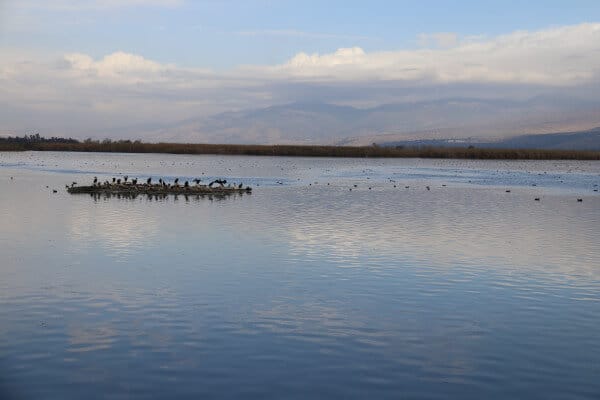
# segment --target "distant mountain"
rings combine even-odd
[[[483,141],[471,138],[463,139],[444,139],[422,140],[412,140],[377,143],[383,146],[424,146],[447,147],[461,147],[472,146],[484,148],[506,148],[529,149],[552,149],[575,150],[595,150],[600,151],[600,127],[585,131],[543,134],[536,134],[522,135],[495,141]]]
[[[531,134],[586,130],[600,125],[600,101],[545,97],[537,97],[524,101],[515,101],[463,98],[395,104],[388,104],[366,109],[322,103],[295,103],[259,109],[228,112],[205,118],[191,119],[150,131],[144,129],[144,136],[155,140],[185,142],[230,143],[294,143],[359,145],[421,139],[431,140],[458,137],[472,137],[485,140],[514,136],[526,132]]]
[[[553,134],[525,135],[509,138],[496,143],[496,147],[513,148],[527,148],[550,149],[583,150],[600,150],[600,127],[591,130],[580,132],[557,133]]]

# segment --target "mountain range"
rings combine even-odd
[[[143,133],[146,139],[161,141],[216,143],[369,145],[373,143],[395,143],[419,140],[441,140],[469,138],[472,142],[485,142],[496,143],[507,138],[528,134],[534,135],[561,132],[582,132],[600,126],[600,101],[540,96],[520,101],[487,99],[461,98],[382,105],[370,108],[360,108],[344,105],[321,103],[296,103],[272,106],[267,108],[227,112],[203,118],[191,119],[149,130],[144,126]],[[559,139],[555,138],[548,146],[556,146]],[[526,144],[526,138],[521,138],[518,143]]]
[[[507,148],[530,149],[551,149],[574,150],[589,150],[600,151],[600,127],[589,130],[576,132],[567,132],[543,134],[537,134],[521,135],[494,141],[484,141],[471,138],[461,139],[434,139],[412,140],[378,143],[378,145],[385,146],[404,146],[409,147],[413,146],[454,147],[464,147],[471,146],[483,148]]]

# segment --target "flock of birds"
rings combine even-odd
[[[190,181],[186,180],[180,185],[180,181],[179,178],[175,178],[172,183],[162,178],[159,178],[157,183],[153,183],[153,177],[146,178],[145,184],[143,181],[139,183],[138,178],[129,179],[128,175],[121,178],[112,177],[112,181],[108,180],[100,182],[97,176],[93,178],[92,187],[105,188],[111,188],[137,186],[141,186],[150,187],[148,186],[161,187],[166,189],[171,188],[186,188],[190,187]],[[227,184],[227,180],[223,179],[216,179],[205,185],[211,188],[215,185],[219,185],[222,187],[243,189],[243,182],[236,185]],[[191,179],[191,182],[196,184],[196,186],[199,186],[203,179],[199,178]],[[71,185],[65,185],[66,188],[77,186],[77,182],[72,182]]]
[[[138,178],[132,178],[131,181],[127,175],[122,178],[118,178],[112,177],[112,181],[106,180],[104,182],[100,182],[97,177],[94,177],[92,185],[94,187],[101,187],[106,188],[117,187],[123,185],[130,185],[134,186],[138,185]],[[174,179],[173,183],[168,183],[165,179],[159,178],[158,183],[154,185],[158,187],[169,188],[190,187],[190,184],[188,180],[184,181],[181,187],[179,184],[179,178]],[[243,183],[239,183],[238,185],[227,185],[227,180],[223,179],[215,179],[206,185],[211,188],[216,184],[220,185],[221,187],[236,188],[243,189]],[[145,182],[145,186],[149,186],[153,185],[153,177],[148,177]],[[199,186],[202,181],[199,177],[191,180],[194,183]],[[77,185],[77,182],[72,182],[71,185],[65,185],[65,188],[73,187]],[[356,183],[348,189],[351,191],[359,186]],[[398,186],[394,180],[388,179],[393,184],[394,189]],[[598,185],[594,184],[593,192],[598,192]],[[427,191],[431,191],[431,186],[428,185],[424,187]],[[283,185],[283,181],[276,181],[276,184]],[[540,197],[535,197],[533,201],[540,201]],[[583,198],[577,198],[577,202],[583,202]],[[507,189],[505,193],[511,193],[511,190]],[[368,186],[368,190],[372,190],[372,186]],[[57,193],[57,189],[53,189],[53,193]],[[409,184],[403,187],[409,189]],[[442,184],[441,187],[446,187],[446,184]],[[11,175],[10,180],[15,179]],[[535,183],[531,186],[537,186]],[[308,186],[312,186],[311,182]],[[318,182],[313,183],[318,184]]]
[[[109,180],[100,181],[96,176],[92,185],[112,186],[117,185],[153,185],[167,187],[178,187],[183,188],[201,184],[202,179],[198,178],[182,181],[178,178],[169,180],[159,178],[156,184],[153,178],[146,178],[142,180],[118,173],[119,177],[113,177]],[[254,159],[243,165],[231,165],[231,159],[221,159],[213,160],[217,167],[230,171],[237,166],[240,170],[256,169],[261,173],[264,166]],[[193,159],[183,159],[179,161],[168,159],[158,161],[158,167],[167,169],[178,167],[197,168],[201,166]],[[113,164],[112,160],[102,159],[82,159],[80,168],[86,169],[91,168],[109,169],[118,168],[117,164]],[[60,160],[48,160],[40,157],[35,152],[27,155],[27,157],[32,165],[44,168],[59,168]],[[380,187],[380,184],[370,184],[369,180],[372,170],[368,169],[363,171],[362,177],[367,180],[363,183],[350,184],[349,191],[356,190],[360,186],[366,187],[370,190]],[[275,167],[276,169],[293,171],[303,168],[294,161],[285,161]],[[157,167],[149,161],[135,159],[129,163],[132,169],[146,168]],[[224,179],[215,179],[206,185],[211,187],[218,185],[233,188],[241,188],[243,184],[233,186]],[[415,185],[410,186],[389,179],[389,183],[394,187],[409,189]],[[460,161],[445,161],[444,166],[457,167],[457,174],[461,168]],[[436,190],[431,183],[418,185],[426,191]],[[276,185],[284,185],[284,180],[275,180]],[[319,166],[311,166],[307,170],[320,169]],[[598,193],[599,187],[595,184],[592,190]],[[536,171],[538,176],[545,175],[546,172]],[[576,197],[577,202],[583,202],[583,197]],[[560,183],[564,183],[561,176],[556,176]],[[541,201],[541,198],[532,196],[534,201]],[[330,171],[325,166],[324,171],[327,175]],[[511,193],[511,189],[505,189],[505,193]],[[316,185],[317,182],[307,184],[311,186]],[[534,171],[524,171],[533,175]],[[497,172],[502,172],[502,165]],[[74,186],[78,184],[74,182],[70,186]],[[513,164],[507,164],[511,169]],[[258,181],[255,186],[261,186]],[[56,188],[51,191],[57,193]],[[534,182],[531,186],[537,186]]]

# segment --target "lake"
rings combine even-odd
[[[553,399],[596,399],[600,397],[600,194],[600,162],[560,161],[484,161],[404,159],[356,159],[26,152],[0,154],[0,397],[9,399],[270,398]],[[122,198],[67,194],[65,184],[89,184],[96,175],[101,181],[124,175],[185,180],[223,178],[253,186],[253,194],[223,198]]]

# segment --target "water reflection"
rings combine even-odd
[[[24,398],[76,398],[91,391],[100,397],[157,398],[240,397],[297,397],[397,398],[399,393],[416,398],[594,397],[600,390],[593,367],[599,362],[600,260],[598,252],[600,196],[589,195],[579,204],[570,193],[529,187],[470,186],[412,181],[409,189],[385,179],[402,168],[380,160],[287,160],[263,158],[220,158],[93,156],[34,154],[37,162],[77,173],[0,169],[0,240],[3,262],[0,268],[0,370],[10,391]],[[253,195],[222,198],[76,196],[50,190],[98,169],[140,173],[159,166],[175,176],[191,176],[231,169],[231,174],[255,174],[284,184],[257,188]],[[442,177],[461,165],[452,160],[438,171],[429,162],[421,173]],[[549,168],[527,163],[527,170]],[[395,181],[425,178],[395,176]],[[598,168],[584,165],[589,176]]]
[[[252,192],[244,193],[240,192],[232,193],[210,193],[187,195],[189,194],[145,194],[133,193],[129,194],[125,193],[103,193],[76,194],[78,196],[90,196],[95,202],[106,201],[110,199],[127,200],[165,201],[170,200],[177,201],[182,200],[186,202],[195,201],[221,201],[231,197],[235,198],[238,197],[249,196]]]

